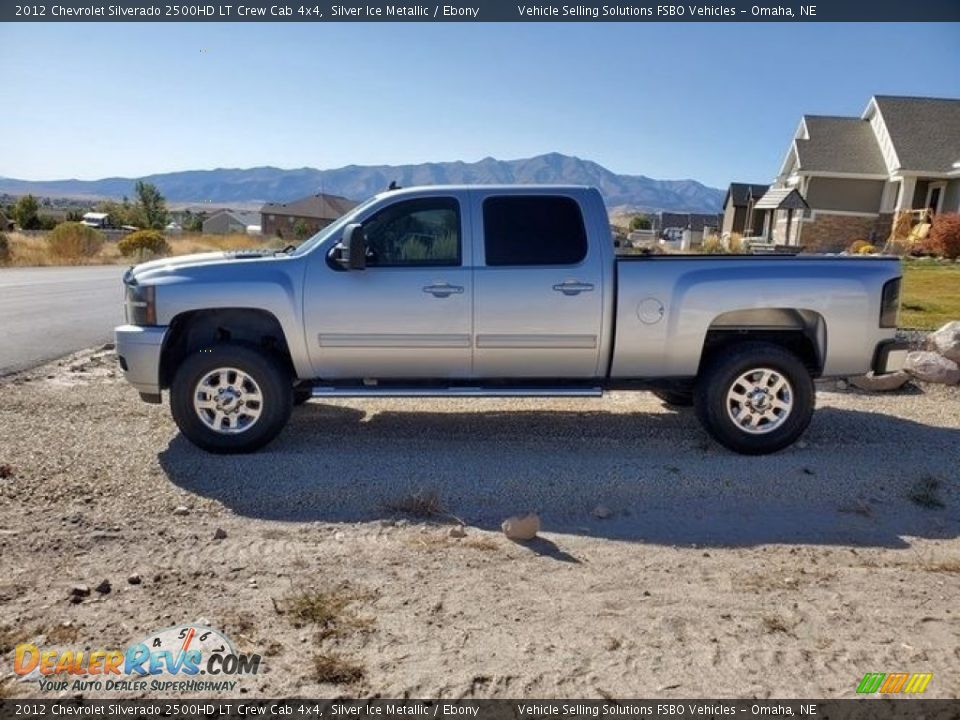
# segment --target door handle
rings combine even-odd
[[[588,292],[593,291],[595,285],[576,281],[565,281],[567,282],[553,285],[553,289],[554,291],[563,293],[564,295],[573,296],[583,292]]]
[[[440,283],[426,286],[425,285],[422,289],[424,293],[428,293],[439,298],[446,298],[453,294],[462,294],[465,289],[461,286],[457,286],[446,283]]]

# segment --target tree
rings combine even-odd
[[[15,221],[21,230],[28,230],[38,229],[41,225],[38,213],[39,206],[37,201],[33,196],[29,194],[20,198],[14,207],[13,215]]]
[[[147,228],[162,229],[166,224],[168,215],[164,198],[155,185],[141,181],[136,181],[135,190],[138,199],[137,206],[143,226]]]
[[[652,223],[650,219],[647,215],[641,213],[633,216],[630,222],[630,231],[643,230],[648,230],[652,229]]]

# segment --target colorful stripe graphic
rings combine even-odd
[[[866,673],[855,691],[859,694],[872,694],[877,693],[886,694],[909,693],[916,694],[923,693],[932,679],[934,673],[899,673]]]

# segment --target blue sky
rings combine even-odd
[[[5,98],[0,116],[0,175],[30,179],[136,176],[176,170],[265,165],[327,168],[347,165],[526,157],[554,150],[599,162],[617,172],[664,178],[693,178],[718,187],[732,180],[763,182],[773,178],[801,114],[860,114],[872,93],[960,97],[960,24],[642,24],[59,24],[0,25],[0,54]]]

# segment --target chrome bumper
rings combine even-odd
[[[115,328],[116,351],[120,365],[128,382],[135,387],[146,402],[160,402],[160,362],[162,349],[167,327],[143,327],[132,325],[123,325]]]

